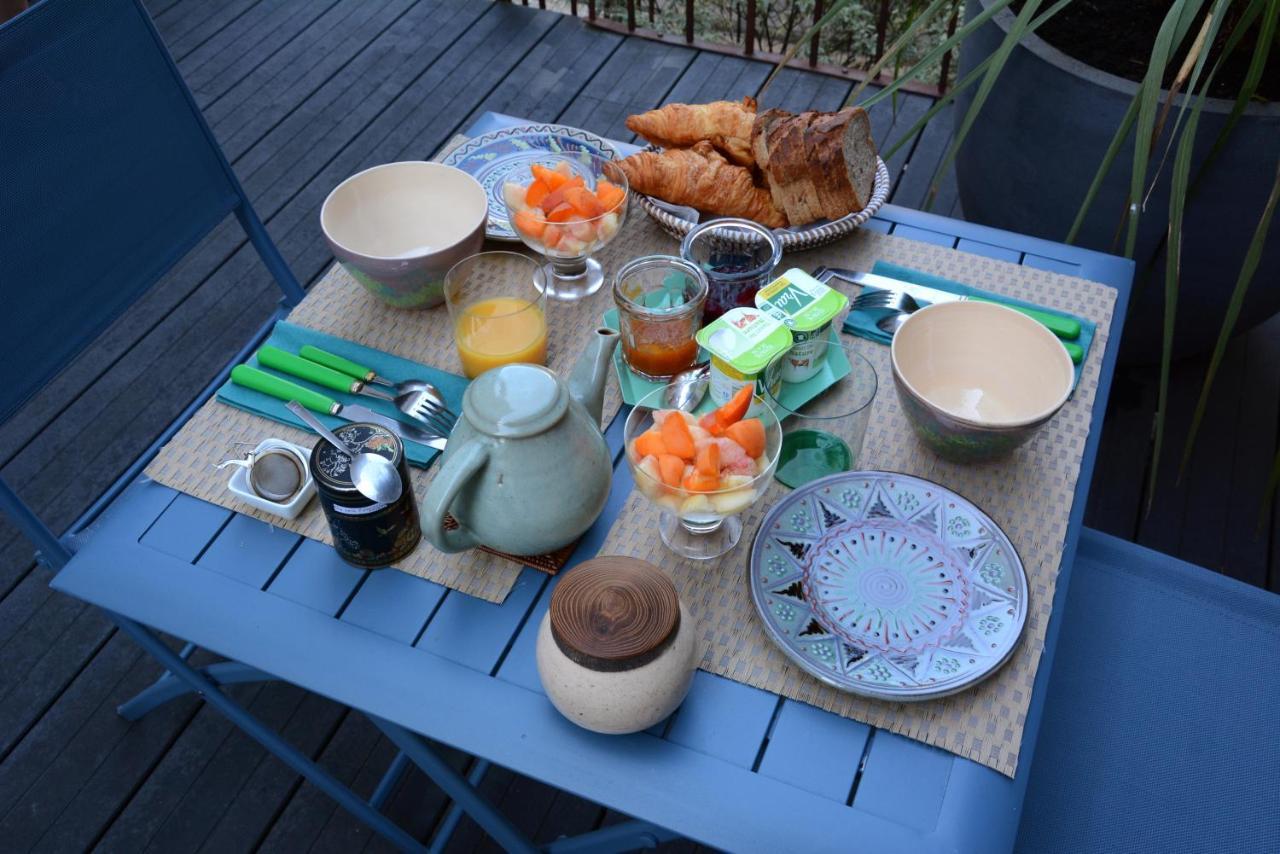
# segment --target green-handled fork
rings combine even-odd
[[[392,402],[401,412],[444,436],[448,436],[456,422],[456,417],[446,408],[437,404],[432,397],[421,392],[411,392],[395,395],[381,389],[369,387],[365,382],[316,362],[285,351],[271,345],[263,345],[257,353],[258,362],[262,365],[335,391],[363,395]]]

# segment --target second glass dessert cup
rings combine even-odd
[[[782,444],[782,428],[771,407],[765,402],[750,420],[759,420],[759,427],[736,432],[749,444],[758,442],[760,447],[747,447],[728,435],[716,437],[698,424],[698,419],[689,413],[662,408],[666,385],[645,396],[629,413],[623,432],[628,463],[638,491],[661,510],[658,531],[664,543],[674,552],[686,558],[706,560],[726,553],[740,542],[743,528],[739,515],[751,507],[769,487]],[[685,429],[662,429],[667,418],[682,419]],[[686,434],[693,447],[692,462],[687,448],[678,447]],[[715,452],[706,451],[709,444],[718,446]]]

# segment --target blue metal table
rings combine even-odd
[[[1119,296],[1073,508],[1052,619],[1026,725],[1017,776],[1012,780],[961,757],[700,671],[683,706],[665,723],[633,736],[607,737],[581,730],[560,717],[542,693],[534,663],[534,636],[556,580],[526,567],[504,604],[493,605],[398,571],[360,571],[341,562],[330,548],[142,479],[117,498],[88,530],[75,535],[76,557],[54,578],[53,587],[190,642],[178,655],[149,633],[131,632],[173,671],[121,710],[131,718],[194,688],[290,765],[401,848],[424,848],[376,810],[410,760],[420,766],[507,849],[529,849],[529,843],[469,788],[485,770],[482,762],[466,781],[429,749],[423,735],[641,819],[550,846],[559,851],[638,847],[676,834],[727,850],[1003,851],[1013,846],[1101,431],[1132,275],[1130,261],[889,205],[867,228],[1102,282],[1118,288]],[[283,679],[365,712],[402,750],[369,803],[360,799],[221,694],[217,685],[261,679]],[[594,556],[632,487],[629,470],[618,465],[607,509],[575,550],[574,563]],[[228,660],[196,672],[188,669],[183,656],[199,646]],[[470,133],[510,123],[509,117],[487,113]],[[610,447],[620,456],[622,413],[607,430]]]

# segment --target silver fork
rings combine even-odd
[[[921,307],[914,298],[908,294],[901,292],[892,292],[893,298],[886,305],[880,306],[890,312],[876,321],[877,327],[891,336],[895,335],[911,314]]]
[[[457,416],[439,401],[437,397],[426,390],[399,396],[395,401],[397,406],[401,411],[445,436],[449,436],[457,420]]]

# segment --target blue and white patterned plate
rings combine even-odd
[[[1009,539],[989,517],[962,496],[926,480],[894,472],[845,472],[819,479],[793,491],[766,514],[753,544],[748,570],[751,595],[768,634],[792,660],[821,681],[862,696],[895,701],[932,700],[964,690],[991,675],[1008,660],[1020,639],[1027,616],[1028,592],[1025,571]]]
[[[509,223],[507,208],[502,192],[503,182],[514,170],[521,167],[518,157],[539,152],[592,155],[618,160],[617,151],[605,140],[584,130],[556,124],[536,124],[510,127],[488,133],[467,141],[449,153],[442,162],[460,169],[476,178],[484,188],[488,198],[489,210],[486,236],[492,239],[519,242],[519,238]],[[521,174],[515,178],[521,185],[529,183],[530,175]]]

